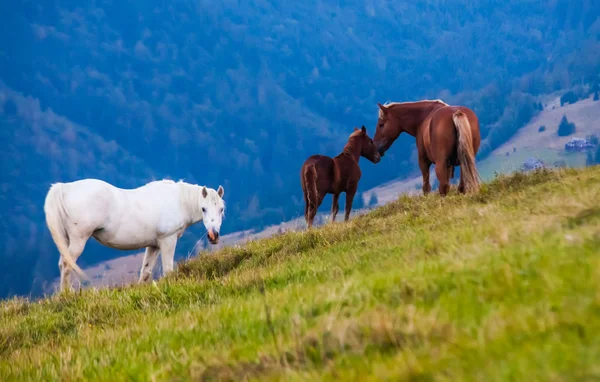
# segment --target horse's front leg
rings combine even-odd
[[[357,190],[357,184],[351,184],[353,185],[349,185],[346,191],[345,215],[345,221],[349,220],[351,209],[352,211],[353,200]]]
[[[159,246],[160,250],[163,269],[163,276],[172,271],[174,263],[174,254],[177,242],[177,235],[173,235],[159,240]]]
[[[159,248],[155,247],[147,247],[145,253],[140,274],[139,283],[146,282],[151,279],[152,273],[156,263],[158,256]]]

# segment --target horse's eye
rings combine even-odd
[[[202,207],[202,212],[205,213],[206,213],[206,208]]]
[[[224,211],[224,208],[221,208],[221,213],[225,212]]]

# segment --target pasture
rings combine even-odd
[[[309,231],[292,232],[199,256],[179,265],[176,272],[154,284],[97,290],[54,296],[36,302],[17,298],[0,303],[0,380],[88,380],[109,381],[132,380],[379,380],[383,379],[456,381],[535,380],[591,380],[600,378],[600,209],[600,167],[501,176],[483,185],[480,194],[465,196],[452,191],[444,200],[437,195],[404,197],[346,223],[337,223]]]

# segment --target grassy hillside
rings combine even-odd
[[[600,332],[600,166],[584,169],[503,176],[486,185],[478,196],[406,197],[345,224],[339,223],[308,232],[294,232],[228,249],[181,264],[177,273],[152,285],[90,291],[32,302],[14,298],[0,304],[0,380],[168,380],[317,379],[506,380],[586,380],[599,378]]]

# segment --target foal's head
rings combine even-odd
[[[354,131],[350,137],[350,139],[355,139],[360,145],[361,150],[360,155],[375,164],[379,162],[381,157],[372,139],[368,135],[364,124],[361,129],[355,128],[354,127]]]
[[[202,188],[200,204],[203,216],[202,220],[207,230],[209,241],[213,245],[219,243],[219,232],[221,227],[225,204],[223,200],[224,190],[220,185],[217,191],[213,189],[205,187]]]

